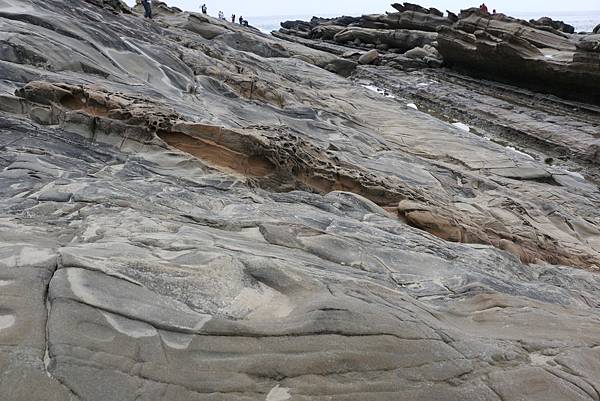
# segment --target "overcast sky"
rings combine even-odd
[[[233,13],[241,14],[248,17],[253,16],[322,15],[354,15],[366,13],[382,12],[391,9],[389,0],[304,0],[300,1],[280,0],[224,0],[214,1],[206,0],[210,15],[214,15],[220,10],[224,11],[226,15]],[[545,12],[568,11],[595,11],[600,10],[600,0],[572,0],[568,1],[544,0],[500,0],[486,2],[490,10],[494,8],[501,12],[537,12],[541,14]],[[426,0],[422,1],[411,1],[426,6],[433,6],[443,11],[447,9],[454,11],[472,6],[478,6],[482,0],[465,1],[461,0]],[[198,11],[199,7],[205,0],[166,0],[167,4],[191,11]],[[131,6],[136,0],[126,0]]]

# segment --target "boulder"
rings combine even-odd
[[[319,25],[312,28],[308,34],[309,37],[312,38],[326,40],[333,40],[336,34],[347,28],[340,25],[334,25],[328,24],[326,25]]]
[[[398,3],[391,4],[393,5],[391,6],[400,12],[408,11],[412,11],[425,14],[429,14],[430,10],[419,5],[406,2],[402,4]]]
[[[153,18],[155,16],[172,16],[180,14],[184,11],[177,7],[170,6],[166,3],[158,0],[151,0]],[[136,0],[136,3],[133,9],[137,14],[144,15],[144,10],[141,0]],[[121,0],[109,0],[111,1],[119,1]],[[108,0],[102,0],[105,2],[110,1]],[[99,1],[95,0],[93,1]]]
[[[576,47],[579,52],[583,51],[584,52],[600,52],[600,34],[596,34],[592,35],[583,36],[576,45]]]
[[[435,47],[430,45],[426,45],[423,47],[417,47],[410,50],[404,53],[404,57],[405,56],[412,59],[419,59],[423,60],[427,58],[432,59],[436,59],[441,60],[441,56]]]
[[[550,32],[535,27],[525,22],[510,18],[504,18],[501,16],[495,16],[483,15],[478,9],[474,12],[470,12],[462,11],[458,21],[454,26],[457,29],[470,33],[480,30],[487,32],[492,35],[499,38],[521,38],[540,48],[550,48],[558,50],[575,51],[575,45],[568,35],[562,33],[557,31]]]
[[[549,27],[565,33],[573,34],[575,32],[575,28],[573,26],[566,23],[562,21],[556,21],[548,17],[542,17],[536,20],[530,20],[531,24],[536,26]]]
[[[399,30],[378,30],[363,28],[348,28],[334,35],[334,40],[339,43],[344,43],[358,39],[363,43],[373,45],[386,44],[392,48],[397,48],[403,50],[407,50],[435,42],[438,33],[420,31],[397,29]]]
[[[344,77],[350,76],[357,66],[357,63],[354,61],[342,58],[335,58],[324,64],[322,63],[318,65],[331,72],[333,72]]]
[[[417,11],[403,11],[405,12],[389,13],[382,15],[363,16],[363,19],[372,20],[382,24],[389,29],[405,29],[422,31],[435,32],[441,26],[450,26],[452,21],[442,16],[436,14],[416,12]]]
[[[331,18],[327,18],[313,17],[310,22],[312,26],[321,25],[328,25],[326,24],[335,25],[347,26],[351,24],[360,22],[361,17],[342,16],[341,17]]]
[[[380,56],[377,50],[375,49],[374,49],[367,52],[360,56],[358,62],[362,65],[366,65],[374,63]]]
[[[414,59],[422,59],[428,56],[430,56],[430,53],[425,50],[424,48],[420,47],[416,47],[404,53],[404,56]]]
[[[314,26],[314,25],[308,22],[300,20],[296,20],[292,21],[285,21],[280,23],[281,27],[289,30],[302,31],[307,32],[311,30]]]
[[[434,15],[439,17],[443,17],[444,15],[445,14],[441,11],[435,8],[431,7],[429,10],[429,14]]]
[[[535,42],[527,40],[538,34],[527,29],[515,30],[511,34],[509,29],[498,29],[476,30],[474,34],[458,28],[466,26],[460,20],[454,28],[443,27],[439,32],[437,48],[447,65],[474,75],[517,84],[546,93],[552,93],[564,97],[596,103],[600,103],[600,71],[597,60],[598,40],[593,36],[583,38],[578,44],[576,50],[574,43],[568,42],[572,51],[554,51],[549,53],[539,47],[541,36],[535,36]],[[561,43],[558,38],[554,43]]]
[[[454,23],[458,21],[458,15],[452,12],[447,10],[448,18],[451,23]]]

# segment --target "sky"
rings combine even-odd
[[[349,15],[357,15],[369,13],[381,13],[385,11],[393,11],[390,0],[304,0],[300,1],[280,0],[220,0],[216,1],[204,0],[161,0],[172,6],[176,6],[185,10],[198,11],[201,4],[206,2],[210,15],[216,15],[220,9],[227,15],[234,13],[247,17],[260,16],[322,15],[326,16]],[[496,9],[500,12],[510,13],[527,12],[539,12],[540,14],[563,11],[600,11],[600,0],[571,0],[567,2],[552,0],[491,0],[486,2],[489,9]],[[482,0],[430,0],[416,1],[410,1],[428,7],[433,6],[443,11],[447,10],[455,11],[473,6],[478,6]],[[136,0],[125,0],[132,5]]]

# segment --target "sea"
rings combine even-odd
[[[574,11],[572,12],[529,12],[525,13],[513,12],[506,12],[507,15],[526,20],[537,19],[544,16],[557,20],[563,21],[574,26],[577,32],[591,32],[596,25],[600,24],[600,11]],[[311,19],[313,15],[304,14],[306,15],[263,16],[259,17],[252,17],[248,18],[251,25],[266,33],[269,33],[280,28],[280,22],[290,20],[300,20],[307,21]],[[340,16],[338,15],[318,15],[319,17],[330,18]]]

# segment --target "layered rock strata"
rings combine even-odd
[[[447,66],[476,77],[514,84],[542,92],[589,103],[600,104],[599,94],[600,70],[596,34],[575,35],[573,26],[546,17],[528,22],[500,14],[483,13],[479,8],[464,9],[457,15],[448,11],[446,16],[437,9],[428,9],[409,3],[392,5],[398,12],[375,15],[326,19],[313,18],[310,22],[290,21],[283,24],[276,36],[283,39],[295,41],[294,37],[304,38],[303,44],[328,51],[327,47],[319,47],[318,43],[341,45],[366,51],[374,47],[386,55],[382,63],[399,69]],[[337,51],[336,54],[350,58],[356,58],[352,52]],[[434,51],[428,50],[426,46],[433,47]]]
[[[593,36],[576,37],[554,30],[543,30],[536,27],[526,26],[521,22],[500,17],[481,15],[477,10],[469,13],[465,12],[454,26],[441,28],[438,39],[438,50],[442,55],[446,64],[452,67],[467,71],[476,76],[506,81],[537,90],[579,100],[600,104],[599,92],[600,66],[594,44],[598,40]]]
[[[574,176],[407,106],[402,98],[379,94],[354,82],[367,74],[374,79],[386,67],[360,66],[354,61],[200,15],[159,8],[154,22],[88,1],[0,0],[0,111],[0,395],[10,401],[259,400],[462,400],[516,401],[524,399],[597,400],[600,390],[599,229],[598,188],[592,181]],[[390,80],[417,76],[394,68]],[[596,123],[592,116],[580,121],[581,132]],[[500,108],[493,97],[486,111]]]

